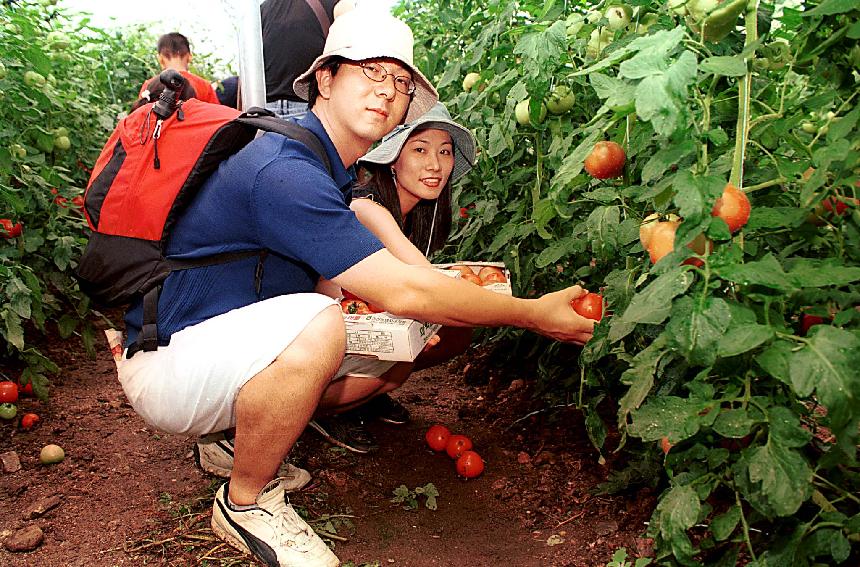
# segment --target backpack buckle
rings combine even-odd
[[[157,328],[156,324],[153,323],[149,324],[144,324],[141,329],[139,339],[141,350],[148,352],[157,350],[158,346]]]

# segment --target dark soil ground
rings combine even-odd
[[[420,372],[394,395],[412,411],[412,422],[401,428],[381,423],[371,424],[382,448],[372,456],[358,456],[330,446],[311,430],[305,433],[294,451],[293,462],[310,470],[314,481],[290,500],[332,544],[346,566],[605,566],[617,548],[626,547],[630,558],[650,554],[650,541],[642,536],[656,500],[648,490],[625,496],[597,496],[593,489],[608,476],[608,467],[601,466],[585,435],[580,413],[568,408],[551,414],[531,399],[532,377],[525,374],[488,378],[487,350],[473,350],[446,366]],[[221,481],[197,470],[191,454],[193,439],[160,434],[144,424],[130,408],[116,379],[114,362],[102,340],[96,360],[85,355],[78,343],[57,341],[45,350],[63,369],[53,382],[49,404],[30,398],[20,400],[19,415],[31,410],[41,415],[39,427],[27,433],[18,429],[17,421],[0,423],[0,453],[15,451],[21,463],[21,470],[0,474],[0,565],[44,567],[146,565],[254,565],[212,536],[209,526],[212,496]],[[451,458],[428,450],[423,433],[435,422],[470,436],[487,465],[483,475],[470,481],[457,476]],[[430,483],[438,490],[438,510],[427,509],[424,496],[418,496],[416,509],[390,501],[401,484],[411,491]],[[9,539],[38,526],[45,539],[31,551],[8,551]],[[39,449],[49,442],[65,447],[66,460],[48,467],[39,463]]]

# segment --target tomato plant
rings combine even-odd
[[[473,445],[471,439],[465,435],[457,434],[453,434],[449,436],[445,449],[447,454],[453,459],[459,458],[463,453],[465,451],[472,449]]]
[[[427,431],[425,435],[425,439],[428,445],[433,451],[440,452],[445,450],[451,434],[450,430],[445,426],[438,424],[433,424]]]
[[[571,301],[570,303],[575,312],[586,318],[598,321],[602,320],[603,310],[603,297],[599,294],[589,292]]]
[[[466,450],[456,459],[455,467],[458,474],[466,478],[474,478],[480,475],[484,469],[484,462],[478,453],[472,450]]]
[[[855,205],[860,193],[860,102],[856,62],[860,56],[857,3],[813,0],[791,7],[784,3],[711,0],[630,3],[631,12],[610,10],[615,3],[425,1],[398,8],[416,32],[416,61],[436,85],[455,119],[474,131],[482,148],[475,168],[453,190],[454,205],[476,204],[441,254],[446,258],[503,259],[511,272],[515,296],[554,291],[577,279],[599,288],[614,312],[596,325],[593,339],[578,353],[510,329],[485,334],[500,358],[535,356],[545,410],[575,402],[584,415],[585,430],[599,460],[605,451],[626,452],[635,464],[617,474],[631,483],[640,462],[664,473],[640,482],[657,488],[660,497],[644,536],[653,538],[657,562],[681,565],[848,563],[858,552],[853,518],[860,514],[860,469],[857,457],[860,387],[860,211]],[[624,168],[595,177],[586,161],[598,142],[610,140],[625,152]],[[541,107],[562,84],[576,93],[571,110],[539,120]],[[801,334],[802,312],[807,305],[825,305],[831,319]],[[464,92],[459,84],[465,70],[481,68],[483,91]],[[748,445],[733,452],[724,447],[746,438]],[[665,456],[660,446],[664,437],[672,448]],[[823,427],[833,436],[812,436]]]

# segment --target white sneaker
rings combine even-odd
[[[336,567],[341,564],[336,556],[306,522],[301,519],[287,500],[284,485],[284,479],[276,478],[264,487],[256,499],[256,506],[245,510],[234,510],[228,503],[228,492],[229,482],[222,485],[216,493],[211,522],[212,529],[219,538],[246,555],[252,555],[270,567]]]
[[[197,465],[208,473],[224,478],[229,478],[233,467],[234,451],[233,440],[226,437],[222,431],[199,438],[194,447],[194,454]],[[285,461],[278,470],[278,476],[284,480],[286,492],[298,491],[308,484],[311,479],[310,473],[306,470],[292,465]]]

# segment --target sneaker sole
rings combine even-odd
[[[308,425],[316,431],[329,442],[346,450],[359,454],[367,454],[378,448],[368,449],[357,448],[330,436],[321,426],[314,421],[310,421]]]
[[[221,478],[229,478],[231,474],[231,469],[226,469],[212,465],[211,462],[202,462],[199,447],[196,442],[193,446],[193,453],[195,462],[199,468],[208,473]]]

